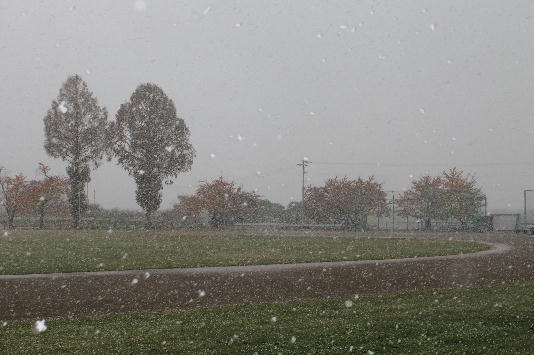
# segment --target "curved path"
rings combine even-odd
[[[351,297],[356,294],[363,295],[394,293],[430,289],[460,287],[511,282],[533,281],[533,237],[513,234],[440,234],[427,235],[416,233],[393,235],[397,237],[428,238],[455,240],[474,240],[491,245],[491,249],[471,254],[397,259],[264,265],[175,269],[138,270],[21,275],[0,275],[0,320],[63,316],[91,315],[123,312],[158,311],[182,308],[221,305],[276,302],[334,297]],[[307,232],[302,235],[336,235],[342,237],[384,237],[379,235],[335,232]]]

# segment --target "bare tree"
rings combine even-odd
[[[44,119],[45,127],[45,142],[44,146],[47,153],[54,158],[60,158],[68,163],[67,172],[70,182],[70,190],[69,199],[74,228],[79,228],[81,215],[87,206],[87,197],[84,191],[84,185],[90,181],[90,166],[98,167],[106,152],[107,145],[107,112],[105,108],[99,106],[92,92],[88,90],[87,84],[77,75],[72,75],[63,84],[56,100],[54,100]]]
[[[129,102],[122,104],[116,115],[116,121],[111,124],[111,133],[113,137],[113,153],[118,159],[119,164],[134,178],[137,186],[136,193],[136,202],[144,209],[148,228],[152,228],[152,215],[159,207],[161,203],[161,192],[164,180],[177,177],[179,173],[187,171],[191,168],[195,152],[189,141],[189,131],[183,119],[177,116],[174,102],[156,85],[148,83],[139,86],[131,96]]]

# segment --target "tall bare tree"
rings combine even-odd
[[[54,158],[59,158],[68,163],[66,171],[70,181],[70,189],[69,200],[74,228],[79,228],[81,215],[87,207],[87,197],[84,191],[85,184],[90,181],[90,166],[97,168],[106,152],[107,145],[107,112],[105,108],[99,106],[96,99],[80,76],[74,75],[69,77],[63,84],[56,100],[54,100],[44,119],[45,127],[45,142],[44,146],[47,153]]]
[[[152,215],[159,207],[161,203],[163,183],[166,179],[175,178],[182,172],[188,171],[191,167],[195,152],[189,141],[189,131],[183,119],[177,116],[175,105],[171,99],[156,85],[149,83],[138,86],[130,98],[129,102],[122,104],[116,115],[116,121],[111,124],[111,133],[113,137],[113,153],[118,159],[119,164],[133,177],[137,185],[136,194],[136,202],[144,209],[147,221],[147,228],[152,228]]]

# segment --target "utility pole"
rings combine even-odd
[[[391,229],[392,233],[394,232],[395,220],[395,192],[397,191],[392,190],[390,191],[386,191],[392,193],[392,225]]]
[[[304,196],[305,194],[305,180],[306,168],[311,162],[307,159],[309,158],[304,157],[301,163],[297,164],[297,166],[301,166],[302,168],[302,222],[304,222],[305,216]]]

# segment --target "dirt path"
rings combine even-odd
[[[460,240],[474,240],[491,244],[493,249],[472,254],[372,261],[350,261],[327,263],[319,263],[178,269],[144,270],[34,275],[0,275],[0,320],[104,314],[122,312],[157,311],[184,308],[236,304],[263,303],[334,297],[351,297],[356,294],[362,295],[379,294],[513,282],[533,281],[533,237],[513,234],[434,234],[430,238]],[[415,238],[429,238],[430,236],[417,233],[394,235]],[[327,232],[342,237],[355,237],[352,233]],[[325,235],[325,232],[303,233],[303,235]],[[356,237],[381,236],[370,234],[361,234]]]

